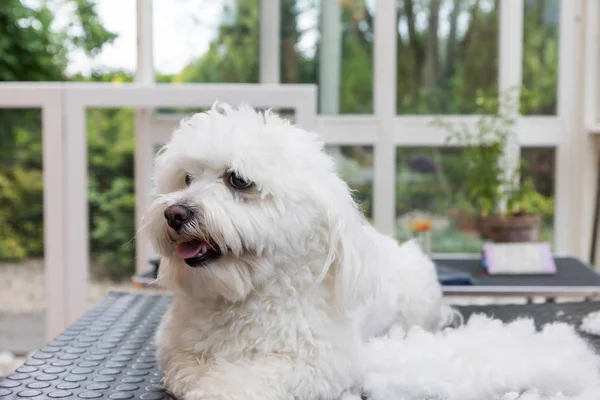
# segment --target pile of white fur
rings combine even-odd
[[[367,370],[363,391],[370,400],[596,400],[600,399],[600,359],[583,339],[579,337],[572,326],[562,323],[549,324],[541,331],[536,331],[532,320],[522,319],[506,324],[482,315],[475,315],[462,327],[433,334],[416,328],[406,333],[397,329],[384,337],[373,340],[370,344],[366,366]],[[347,399],[358,397],[348,394]]]
[[[579,329],[581,331],[591,335],[600,335],[600,311],[596,311],[589,314],[583,319]]]

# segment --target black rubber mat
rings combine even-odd
[[[0,399],[127,399],[159,400],[172,398],[160,384],[161,375],[157,368],[154,353],[153,336],[156,328],[170,301],[170,297],[111,293],[75,323],[37,352],[12,374],[0,382]]]
[[[173,399],[161,385],[161,374],[156,363],[153,338],[156,328],[170,301],[169,296],[155,295],[140,295],[120,293],[111,293],[79,320],[37,352],[12,374],[0,381],[0,399],[135,399],[150,400]],[[554,321],[562,321],[578,325],[584,316],[593,311],[600,310],[600,303],[583,303],[545,304],[469,307],[459,308],[466,317],[474,313],[490,314],[502,320],[507,321],[523,316],[534,317],[538,326]],[[600,349],[600,338],[588,337],[596,349]]]

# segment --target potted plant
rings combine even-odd
[[[511,156],[510,151],[514,145],[514,127],[516,120],[515,94],[510,90],[495,97],[478,96],[477,103],[482,112],[471,127],[463,121],[457,123],[438,119],[433,123],[448,130],[450,134],[447,140],[448,145],[461,147],[463,151],[464,169],[465,197],[470,209],[476,214],[479,231],[483,238],[498,242],[532,242],[540,240],[540,231],[543,217],[552,212],[551,199],[547,199],[535,190],[532,179],[522,179],[526,164],[523,158]]]

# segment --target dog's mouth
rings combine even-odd
[[[176,253],[179,258],[183,259],[186,264],[191,267],[200,267],[206,265],[206,264],[219,258],[222,254],[217,246],[207,241],[193,240],[178,244],[176,248]]]

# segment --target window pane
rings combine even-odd
[[[405,0],[398,2],[398,17],[397,106],[399,114],[467,114],[476,112],[475,98],[478,92],[497,92],[498,78],[498,14],[494,0],[449,0],[445,1]]]
[[[555,148],[521,148],[521,154],[527,165],[524,175],[524,179],[532,178],[536,191],[550,200],[539,206],[543,214],[544,221],[541,234],[541,240],[554,244],[554,227],[553,223],[554,217],[554,199],[555,177]]]
[[[129,280],[134,271],[134,243],[135,229],[134,210],[135,202],[133,177],[134,151],[134,110],[129,108],[87,109],[88,185],[90,250],[92,282],[108,278],[116,280]]]
[[[45,323],[44,314],[46,306],[44,263],[44,243],[43,239],[44,223],[43,190],[41,110],[37,109],[0,109],[0,317],[0,353],[26,354],[39,349],[45,342],[44,331]],[[0,376],[6,376],[25,361],[17,359],[11,362],[10,358],[2,357],[5,361],[0,363]]]
[[[102,76],[105,72],[119,70],[132,75],[136,68],[137,62],[136,4],[135,0],[127,0],[116,2],[109,0],[98,0],[96,9],[102,25],[108,31],[116,35],[114,40],[103,45],[97,55],[86,54],[81,48],[69,54],[70,61],[69,69],[78,68],[85,73],[89,70],[92,74]]]
[[[438,253],[480,253],[483,242],[477,230],[478,222],[472,206],[465,198],[468,188],[465,183],[464,176],[465,161],[459,148],[399,148],[397,152],[397,193],[396,197],[397,237],[402,240],[410,239],[409,224],[416,219],[425,217],[432,221],[432,251]],[[537,191],[548,199],[536,204],[538,212],[543,213],[544,223],[540,238],[553,244],[554,148],[524,148],[521,153],[528,165],[523,178],[531,177]]]
[[[355,199],[359,202],[366,217],[370,220],[372,219],[373,207],[373,146],[327,146],[326,151],[335,159],[338,170],[342,178],[347,182],[351,189],[356,191],[354,194]]]
[[[319,112],[323,114],[373,113],[373,32],[375,0],[281,0],[281,79],[282,83],[314,83],[319,85]]]
[[[158,82],[212,82],[235,83],[258,83],[259,54],[259,0],[181,0],[171,1],[153,0],[154,64]]]
[[[29,0],[21,1],[1,2],[5,6],[1,28],[3,32],[2,63],[0,67],[0,80],[19,81],[43,81],[80,80],[82,75],[87,77],[91,75],[95,78],[109,71],[127,72],[130,76],[136,68],[136,15],[135,0],[59,1]]]
[[[96,303],[111,290],[126,291],[136,290],[131,283],[131,279],[135,272],[135,240],[149,240],[145,235],[140,235],[136,238],[135,215],[134,150],[135,146],[134,135],[135,111],[131,108],[87,108],[88,197],[90,276],[90,284],[88,290],[88,308]],[[156,288],[146,288],[143,290],[152,292]],[[148,257],[147,269],[152,268]]]
[[[556,115],[557,91],[558,52],[560,0],[526,0],[524,14],[523,74],[523,84],[521,100],[521,112],[526,115]]]
[[[425,217],[432,221],[432,251],[438,253],[473,253],[481,251],[482,242],[477,231],[476,219],[469,204],[460,200],[460,193],[464,193],[463,172],[464,161],[459,148],[397,148],[397,182],[396,197],[397,237],[401,240],[410,239],[409,225],[413,220]]]

